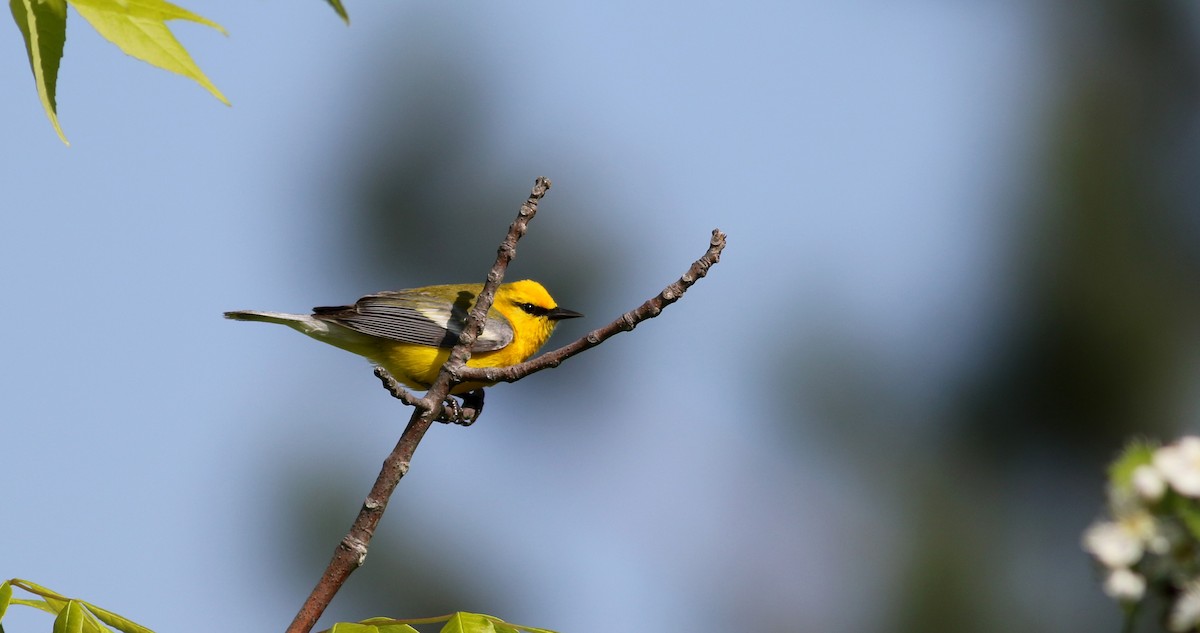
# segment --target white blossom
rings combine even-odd
[[[1143,577],[1127,568],[1119,568],[1111,571],[1106,580],[1104,587],[1104,592],[1112,598],[1121,602],[1136,602],[1143,597],[1146,587],[1146,582]]]
[[[1179,596],[1174,604],[1168,617],[1168,628],[1172,631],[1181,632],[1194,630],[1200,623],[1200,583],[1191,582]]]
[[[1084,534],[1083,545],[1099,562],[1111,569],[1128,568],[1140,560],[1144,551],[1143,537],[1124,523],[1107,521],[1093,524]]]
[[[1166,488],[1166,482],[1161,472],[1153,466],[1147,465],[1137,466],[1132,475],[1132,486],[1139,496],[1144,500],[1151,502],[1156,502],[1162,498]]]
[[[1153,457],[1153,465],[1174,490],[1183,495],[1191,497],[1200,497],[1200,437],[1188,436],[1180,439],[1174,444],[1162,447],[1156,450]]]

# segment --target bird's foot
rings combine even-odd
[[[445,423],[451,423],[463,426],[470,426],[477,420],[482,411],[484,402],[484,389],[477,389],[462,396],[462,403],[452,396],[447,396],[444,402],[444,409],[437,421]]]

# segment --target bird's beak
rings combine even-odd
[[[583,317],[584,315],[578,312],[567,309],[557,307],[548,311],[545,316],[549,319],[554,321],[572,318]]]

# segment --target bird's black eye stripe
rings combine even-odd
[[[548,308],[541,307],[528,302],[516,304],[520,309],[529,314],[535,316],[543,316],[550,312]]]

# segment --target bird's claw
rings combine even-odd
[[[438,418],[439,422],[456,424],[462,426],[470,426],[478,419],[483,407],[484,398],[482,389],[477,389],[462,396],[462,403],[452,396],[447,396],[444,402],[444,407],[442,413]]]

